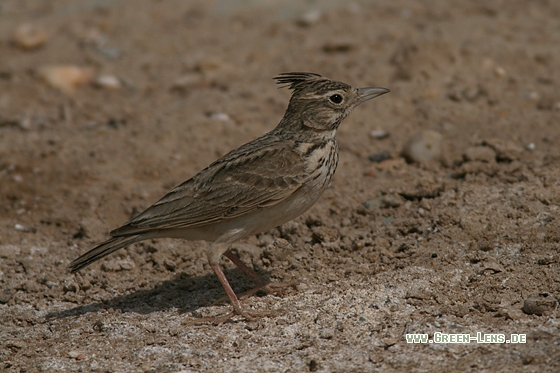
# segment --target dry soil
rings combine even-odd
[[[403,0],[302,2],[298,1],[2,0],[0,12],[0,372],[306,372],[338,372],[559,371],[560,223],[560,1],[421,1]],[[251,321],[237,318],[220,325],[192,324],[199,317],[225,314],[231,306],[217,302],[225,293],[204,258],[208,243],[161,240],[136,244],[74,275],[67,273],[68,263],[172,188],[230,150],[274,128],[286,108],[290,92],[277,89],[271,77],[287,71],[311,71],[358,86],[386,86],[392,92],[358,107],[338,131],[341,162],[331,185],[314,208],[292,222],[242,242],[238,250],[243,259],[273,281],[301,280],[300,285],[281,294],[262,294],[242,299],[248,309],[284,309],[282,315]],[[69,93],[53,87],[40,78],[45,66],[70,65],[91,69],[94,80],[106,75],[105,84],[86,84]],[[526,335],[526,343],[407,343],[406,333],[439,333]],[[401,153],[410,138],[426,129],[442,135],[429,144],[442,152],[429,162],[408,162]],[[13,41],[12,32],[26,22],[49,33],[44,44],[28,51]],[[223,263],[235,289],[241,292],[253,285],[225,258]]]

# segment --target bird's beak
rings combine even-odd
[[[375,87],[367,87],[363,88],[358,88],[358,104],[360,104],[366,101],[384,94],[390,92],[390,90],[385,88]]]

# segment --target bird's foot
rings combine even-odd
[[[267,294],[284,294],[288,288],[293,288],[295,289],[297,285],[301,284],[304,281],[298,280],[291,280],[293,281],[279,282],[265,282],[265,281],[258,283],[252,288],[244,292],[237,295],[239,299],[247,298],[263,290]],[[220,298],[213,302],[213,306],[229,300],[229,296],[224,296]]]
[[[291,280],[293,281],[279,282],[270,282],[266,283],[258,284],[251,289],[238,295],[239,299],[245,298],[250,296],[261,291],[266,291],[267,294],[284,294],[288,288],[292,288],[296,289],[296,286],[303,282],[299,280]]]

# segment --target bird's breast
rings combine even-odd
[[[304,154],[304,160],[309,177],[307,187],[314,189],[319,189],[321,193],[329,184],[336,169],[338,162],[338,146],[335,139],[331,139],[317,144],[308,145],[308,148]]]

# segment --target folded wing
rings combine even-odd
[[[172,190],[153,205],[121,227],[111,232],[112,236],[123,236],[139,234],[156,229],[179,229],[200,226],[240,216],[264,207],[275,205],[289,197],[305,183],[307,175],[300,155],[294,151],[293,145],[270,136],[249,143],[231,152],[215,162],[195,176]]]

